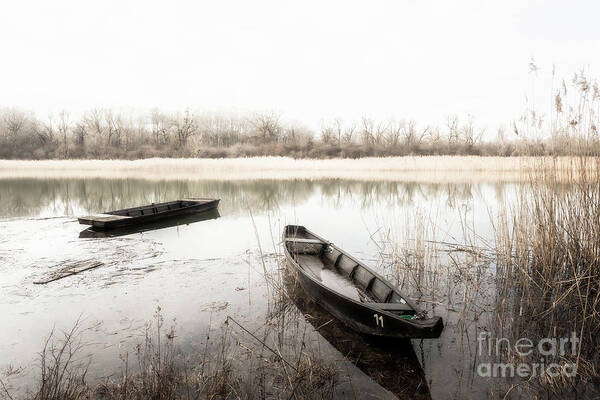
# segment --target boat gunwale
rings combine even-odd
[[[189,208],[207,204],[220,201],[220,199],[198,198],[200,199],[183,199],[165,202],[158,203],[154,203],[147,205],[116,210],[105,212],[103,214],[122,216],[127,216],[120,213],[154,208],[172,204],[187,202],[192,202],[193,204],[174,209],[159,211],[151,215],[156,215],[164,213],[168,213],[176,211],[185,210]],[[138,218],[146,215],[141,215],[139,216],[128,216],[133,218]]]

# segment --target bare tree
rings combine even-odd
[[[395,147],[399,145],[400,139],[405,125],[405,121],[401,120],[402,121],[390,121],[388,125],[388,129],[386,137],[386,144],[392,147]]]
[[[64,110],[59,113],[59,119],[57,128],[58,132],[61,142],[64,158],[68,158],[69,153],[68,146],[69,121],[69,114]]]
[[[320,138],[322,143],[327,144],[331,144],[335,141],[336,135],[336,128],[333,122],[329,121],[330,122],[324,122],[321,127],[320,134]]]
[[[162,113],[156,109],[152,111],[151,116],[152,137],[155,145],[162,145],[168,143],[169,130],[170,126],[168,118]]]
[[[53,117],[51,113],[48,117],[47,122],[41,124],[36,131],[37,136],[42,144],[44,146],[54,141],[55,131]]]
[[[374,143],[379,145],[384,143],[389,127],[389,122],[383,121],[379,121],[381,122],[378,122],[373,133]]]
[[[482,129],[476,132],[474,125],[473,119],[470,115],[468,119],[462,126],[460,130],[460,135],[467,146],[472,146],[479,142],[485,131],[486,130]]]
[[[105,111],[104,116],[106,125],[107,137],[107,145],[109,146],[113,145],[116,146],[120,146],[122,138],[123,130],[123,124],[122,119],[120,115],[115,115],[112,111],[108,110],[109,111]]]
[[[243,124],[237,119],[217,114],[212,115],[207,114],[197,118],[199,127],[198,132],[201,142],[210,145],[218,147],[231,146],[241,141],[242,131]]]
[[[282,129],[280,121],[280,115],[273,113],[262,113],[254,116],[251,121],[252,125],[256,131],[257,135],[262,141],[264,143],[272,141],[276,141],[279,139]]]
[[[321,141],[324,143],[335,144],[340,145],[344,142],[350,142],[354,133],[355,127],[353,126],[346,128],[342,119],[338,118],[321,123],[323,124],[320,131]]]
[[[375,140],[374,139],[374,133],[375,129],[373,120],[369,118],[363,116],[361,120],[361,140],[363,144],[368,145],[373,144]]]
[[[429,129],[428,132],[429,133],[428,138],[429,142],[434,145],[436,149],[440,144],[442,140],[442,136],[441,132],[439,128],[434,126]]]
[[[83,148],[85,147],[87,134],[88,133],[87,128],[85,121],[81,121],[76,123],[75,127],[73,128],[73,132],[75,140],[75,144],[80,147]]]
[[[133,147],[138,143],[146,144],[148,141],[147,119],[147,117],[143,115],[138,114],[135,118],[130,119],[129,126],[126,133],[127,134],[126,139],[128,148]]]
[[[413,146],[417,144],[420,144],[424,136],[424,132],[418,132],[416,127],[416,123],[413,119],[403,126],[402,130],[404,143],[409,146]]]
[[[17,110],[7,110],[3,116],[3,124],[6,130],[4,135],[10,140],[15,140],[22,132],[26,123],[26,117],[24,113]]]
[[[198,130],[197,124],[195,120],[193,115],[190,114],[189,109],[184,112],[183,118],[176,118],[173,125],[174,125],[175,132],[177,139],[177,143],[179,148],[183,148],[188,143],[189,138],[197,134]]]
[[[447,121],[448,135],[448,142],[451,144],[458,142],[459,138],[459,121],[457,116],[450,116]]]
[[[352,142],[354,134],[356,131],[356,125],[357,124],[353,123],[350,125],[345,127],[344,131],[341,138],[343,142],[347,144]]]
[[[93,135],[93,141],[96,143],[101,144],[104,136],[105,128],[103,122],[102,110],[94,109],[84,115],[84,122],[87,127],[86,131],[91,135]]]

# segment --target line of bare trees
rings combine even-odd
[[[0,108],[0,158],[34,159],[105,158],[190,157],[241,157],[270,155],[313,158],[419,155],[573,155],[577,154],[600,155],[600,85],[582,72],[574,75],[569,83],[563,81],[561,86],[551,94],[552,108],[544,114],[533,107],[526,109],[521,118],[512,123],[511,129],[500,128],[493,139],[484,140],[484,131],[476,126],[471,118],[460,120],[456,117],[450,117],[444,126],[421,125],[411,120],[376,120],[365,117],[355,121],[332,120],[323,122],[317,133],[300,124],[285,122],[279,114],[270,112],[242,116],[204,113],[193,113],[189,111],[170,113],[154,110],[145,114],[128,114],[108,109],[93,109],[76,118],[64,111],[41,120],[30,112],[12,108]]]
[[[542,126],[536,115],[527,114],[509,131],[500,128],[494,140],[484,140],[484,131],[477,128],[471,119],[461,120],[452,116],[443,127],[421,126],[414,121],[396,120],[378,121],[365,117],[357,121],[344,122],[340,119],[325,121],[317,133],[301,125],[286,123],[277,113],[260,113],[244,116],[185,112],[169,113],[154,110],[145,115],[128,115],[108,109],[90,110],[74,120],[67,111],[39,120],[33,113],[11,108],[0,109],[0,158],[16,159],[123,158],[129,159],[157,157],[241,157],[270,155],[312,158],[419,155],[498,155],[502,156],[525,155],[563,155],[586,152],[598,155],[600,147],[596,120],[599,115],[576,119],[562,111],[563,105],[557,100],[557,111],[551,135],[546,137],[533,131]]]
[[[432,143],[443,146],[443,144],[456,145],[461,144],[465,146],[474,146],[481,143],[484,129],[476,130],[471,118],[461,125],[457,117],[449,117],[446,132],[442,133],[441,128],[426,126],[418,129],[417,124],[414,120],[407,121],[401,120],[375,121],[364,116],[359,122],[346,125],[339,118],[323,125],[321,132],[321,141],[326,144],[349,144],[357,142],[366,145],[383,145],[394,148],[399,146],[413,148]]]
[[[165,113],[155,109],[147,115],[129,115],[105,109],[90,110],[75,120],[65,111],[42,120],[37,118],[33,113],[16,109],[0,109],[0,158],[19,158],[32,159],[55,158],[135,158],[161,156],[165,157],[227,155],[227,150],[236,146],[248,146],[250,150],[259,151],[262,146],[273,144],[289,144],[301,145],[310,139],[311,134],[306,128],[285,125],[278,114],[265,113],[242,117],[205,114],[196,115],[187,110],[182,113]]]

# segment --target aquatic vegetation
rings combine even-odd
[[[528,183],[518,186],[517,198],[490,213],[489,217],[494,229],[493,237],[484,237],[466,211],[459,221],[462,236],[449,238],[436,217],[422,212],[413,215],[409,225],[399,226],[390,223],[377,233],[380,268],[402,288],[409,290],[424,304],[444,316],[447,334],[456,335],[456,341],[451,341],[456,353],[469,354],[463,359],[444,359],[444,363],[451,365],[471,380],[493,379],[478,396],[499,397],[534,397],[567,398],[592,395],[600,390],[600,370],[598,365],[600,322],[600,227],[600,160],[583,158],[578,161],[583,164],[567,189],[558,179],[552,164],[531,172]],[[486,375],[485,368],[477,369],[479,365],[500,366],[507,375]],[[436,363],[435,357],[424,362]],[[523,373],[522,380],[515,371]],[[563,348],[568,343],[568,352]]]

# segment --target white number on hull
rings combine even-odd
[[[379,326],[381,326],[383,329],[384,325],[383,316],[382,316],[378,314],[374,314],[374,317],[376,321],[376,325]]]

